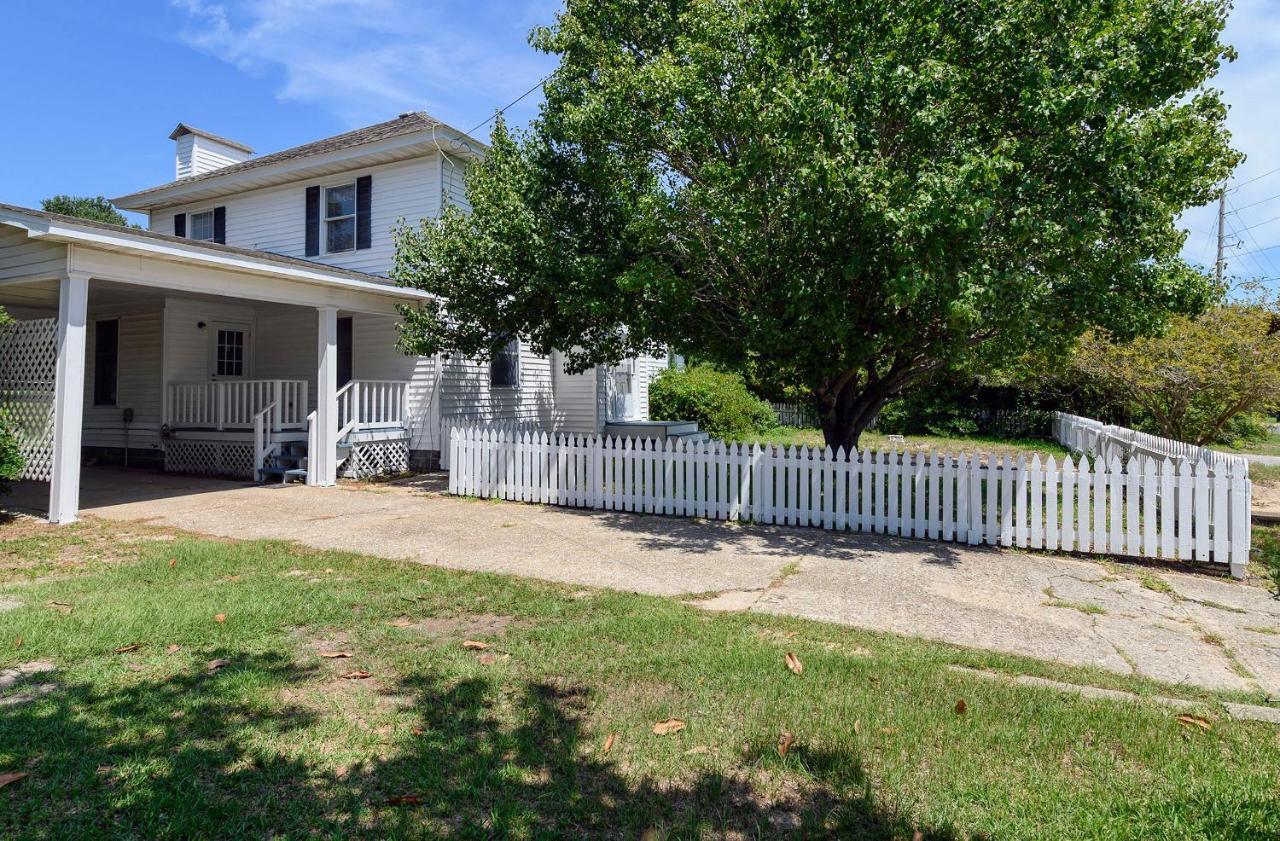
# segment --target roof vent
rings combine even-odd
[[[177,179],[190,178],[247,160],[253,153],[252,149],[245,145],[190,126],[181,122],[169,136],[175,143],[175,170]]]

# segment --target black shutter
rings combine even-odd
[[[307,187],[305,193],[305,211],[306,221],[305,244],[305,256],[310,257],[318,255],[320,250],[320,188],[317,186]]]
[[[186,214],[175,214],[174,219],[174,235],[178,237],[186,237]]]
[[[214,207],[213,216],[213,242],[220,244],[226,244],[226,210],[225,206]]]
[[[356,250],[371,249],[371,176],[362,176],[357,179],[356,184]]]

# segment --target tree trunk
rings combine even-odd
[[[861,434],[873,421],[880,410],[899,391],[881,382],[874,382],[865,386],[859,382],[857,377],[851,377],[842,385],[835,385],[817,393],[819,410],[825,442],[833,450],[843,448],[846,454],[856,450]]]

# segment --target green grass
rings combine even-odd
[[[673,600],[464,573],[271,542],[220,541],[90,522],[63,529],[0,527],[0,547],[52,559],[79,545],[76,569],[10,575],[0,595],[24,603],[0,615],[0,667],[40,659],[56,662],[55,690],[27,704],[0,707],[0,773],[21,769],[31,776],[0,789],[0,836],[34,838],[151,837],[762,837],[975,838],[1260,838],[1280,835],[1280,733],[1275,726],[1227,720],[1213,694],[1126,677],[787,618],[702,612]],[[949,663],[1201,699],[1212,729],[1184,726],[1163,706],[1098,700],[956,673]],[[672,717],[688,725],[674,735],[654,736],[652,724]],[[783,663],[790,651],[804,664],[798,676]],[[321,659],[322,649],[351,652],[348,659]],[[777,747],[784,731],[795,737],[784,757]],[[343,680],[341,673],[369,671],[368,680]],[[488,642],[486,651],[465,648],[467,638]]]
[[[1224,447],[1209,445],[1214,449],[1220,449],[1227,452],[1262,455],[1280,455],[1280,434],[1272,434],[1264,439],[1250,442],[1239,447]]]
[[[1054,442],[1038,439],[1003,439],[985,436],[975,436],[959,438],[937,436],[907,435],[902,442],[890,441],[889,436],[873,432],[866,432],[860,437],[859,450],[928,450],[953,454],[968,453],[987,453],[999,456],[1040,453],[1042,460],[1050,454],[1060,459],[1070,452]],[[745,443],[757,442],[764,444],[811,446],[820,447],[825,446],[822,430],[780,427],[769,431],[742,436],[740,440]]]

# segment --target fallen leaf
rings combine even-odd
[[[954,709],[956,715],[963,716],[967,710],[967,702],[962,698],[956,701]]]
[[[237,581],[242,577],[238,575],[230,575],[224,576],[222,580],[228,581],[232,582]]]
[[[684,729],[686,725],[684,721],[675,718],[671,718],[657,723],[653,726],[653,733],[657,735],[663,736],[675,733]]]
[[[484,650],[490,648],[489,644],[481,641],[473,640],[464,640],[462,645],[465,649],[474,650]]]
[[[423,728],[419,727],[414,727],[411,731],[413,735],[422,735],[426,732]]]
[[[169,559],[168,565],[171,569],[175,567],[177,562],[175,558],[170,558],[172,559]]]
[[[710,749],[704,745],[699,745],[691,748],[684,753],[687,755],[701,755],[710,753]]]
[[[351,652],[341,651],[319,651],[317,656],[327,659],[335,659],[348,658],[353,656]]]
[[[73,607],[71,604],[54,601],[47,602],[47,606],[64,614],[69,614],[73,612]]]
[[[134,643],[114,649],[114,652],[118,654],[131,652],[139,650],[143,645],[140,643]]]
[[[216,672],[225,667],[231,664],[232,661],[228,659],[216,659],[208,662],[207,665],[207,672],[211,674]]]
[[[855,719],[853,725],[853,729],[856,735],[861,735],[861,727],[859,719]]]
[[[215,622],[220,623],[225,623],[226,619],[226,613],[219,613],[213,617]]]
[[[924,841],[925,836],[922,831],[917,829],[913,833],[913,841]]]
[[[1196,727],[1209,732],[1212,728],[1212,724],[1206,719],[1202,717],[1188,714],[1178,714],[1175,719],[1182,725],[1188,727]]]
[[[340,675],[340,679],[355,680],[366,679],[371,677],[371,673],[363,670],[354,670]]]
[[[181,646],[176,644],[172,644],[166,647],[166,653],[171,654],[176,653],[181,650]]]
[[[493,665],[498,659],[497,655],[491,652],[485,652],[477,658],[478,662],[482,665]]]
[[[787,668],[795,674],[800,675],[803,671],[803,665],[797,656],[791,652],[787,652],[784,659]]]
[[[788,752],[794,743],[795,739],[794,734],[789,731],[785,731],[781,733],[778,742],[778,751],[780,756],[785,758]]]
[[[414,623],[410,617],[406,616],[402,616],[392,620],[391,620],[389,624],[395,627],[400,627],[402,628],[412,626]]]
[[[608,754],[614,744],[617,734],[612,732],[611,732],[605,740],[602,750],[602,754]]]
[[[423,801],[422,795],[407,794],[393,797],[385,801],[385,805],[390,806],[397,806],[420,805]]]
[[[0,789],[10,784],[29,776],[28,772],[7,772],[5,773],[0,773]]]
[[[21,648],[23,642],[23,636],[19,636],[15,638],[14,649]]]

